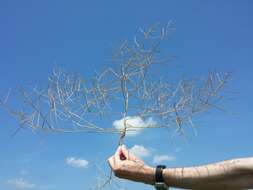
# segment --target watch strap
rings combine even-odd
[[[167,168],[166,167],[165,165],[159,165],[156,167],[155,176],[155,186],[156,190],[167,190],[168,188],[168,187],[165,183],[163,176],[163,169]]]
[[[164,165],[159,165],[156,167],[155,176],[155,181],[156,183],[163,182],[164,182],[163,173],[162,174],[164,168],[165,170],[166,166]]]

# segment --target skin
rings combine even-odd
[[[170,187],[182,188],[186,189],[217,190],[237,190],[248,189],[253,188],[253,157],[248,158],[244,158],[228,160],[224,161],[196,167],[174,168],[168,168],[163,170],[163,176],[167,185]],[[155,181],[155,168],[146,165],[142,160],[138,158],[134,155],[129,152],[124,145],[119,146],[115,154],[108,159],[109,164],[112,169],[114,173],[117,177],[148,184],[153,185]]]

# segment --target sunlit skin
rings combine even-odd
[[[194,167],[172,168],[168,168],[163,170],[163,176],[167,185],[170,187],[175,187],[189,189],[193,189],[210,190],[208,189],[225,190],[227,189],[232,190],[237,190],[253,188],[253,156],[248,158],[243,158],[228,160],[211,164]],[[126,147],[123,145],[119,146],[115,154],[108,159],[109,164],[112,169],[114,173],[117,177],[148,184],[153,185],[154,183],[155,168],[148,166],[140,159],[128,151]]]

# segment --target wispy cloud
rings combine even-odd
[[[124,128],[124,120],[126,120],[126,124],[127,130],[126,135],[130,136],[134,136],[142,132],[143,130],[144,129],[148,127],[153,127],[157,124],[156,123],[152,118],[146,119],[148,120],[143,120],[141,117],[137,116],[128,116],[119,120],[115,120],[113,123],[113,125],[118,131],[122,131]]]
[[[11,186],[13,188],[18,189],[16,190],[23,189],[32,189],[36,187],[35,184],[32,183],[23,179],[24,178],[14,178],[16,179],[11,179],[7,180],[7,185]]]
[[[176,159],[176,157],[167,155],[155,155],[153,158],[153,163],[155,164],[159,164],[166,161],[175,161]]]
[[[66,163],[71,166],[73,167],[80,168],[86,168],[88,166],[89,162],[87,160],[73,157],[69,157],[67,158],[66,159]]]
[[[129,151],[138,157],[141,158],[150,156],[151,154],[150,150],[149,150],[143,146],[141,145],[134,145],[133,147],[129,149]]]

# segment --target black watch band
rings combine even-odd
[[[165,165],[159,165],[156,167],[155,176],[155,182],[154,187],[155,185],[156,190],[167,190],[168,188],[168,186],[167,186],[163,177],[163,169],[167,168],[166,167]]]
[[[165,182],[163,176],[162,172],[164,168],[165,170],[166,166],[164,165],[159,165],[156,167],[155,176],[155,182],[160,182],[158,183],[163,182]]]

